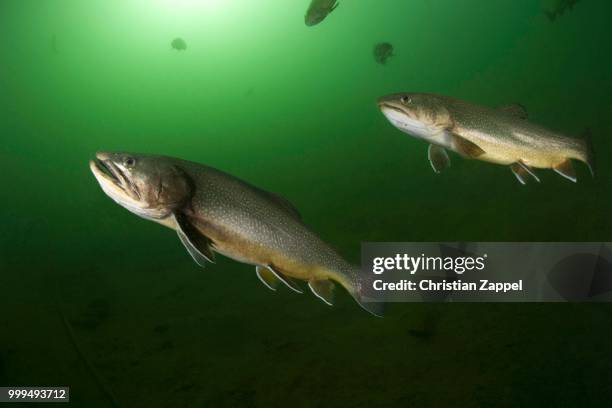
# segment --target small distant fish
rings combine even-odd
[[[384,115],[398,129],[429,143],[428,157],[433,170],[437,173],[450,166],[450,159],[445,149],[450,149],[465,157],[509,166],[520,183],[525,185],[530,178],[540,181],[533,168],[551,169],[575,183],[577,179],[571,160],[575,159],[586,163],[594,176],[594,158],[589,139],[579,139],[567,137],[527,121],[527,113],[522,105],[509,105],[494,109],[473,104],[460,100],[440,95],[420,93],[399,93],[385,96],[379,99],[378,105]]]
[[[393,45],[387,42],[382,42],[384,43],[379,43],[374,46],[373,54],[376,62],[382,65],[385,65],[388,59],[394,55],[392,50],[394,50]]]
[[[559,17],[564,15],[568,10],[572,12],[573,8],[580,0],[554,0],[554,3],[552,4],[552,8],[544,10],[544,13],[548,18],[552,23]]]
[[[90,168],[105,193],[117,203],[140,217],[159,223],[176,231],[180,240],[196,263],[201,266],[214,261],[216,252],[238,261],[253,265],[258,278],[268,289],[275,290],[280,283],[301,294],[301,289],[294,279],[307,281],[312,293],[329,305],[333,303],[334,282],[343,286],[364,309],[376,315],[379,304],[365,301],[367,285],[358,267],[351,265],[307,227],[295,207],[282,197],[262,190],[232,176],[207,166],[170,157],[122,153],[98,153],[95,160],[90,161]]]
[[[318,24],[324,20],[332,11],[336,9],[339,4],[337,0],[312,0],[305,16],[305,24],[308,26],[313,26]]]
[[[171,43],[171,47],[176,50],[181,51],[183,51],[187,49],[187,45],[185,40],[179,37],[180,38],[175,38]]]

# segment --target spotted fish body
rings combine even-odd
[[[448,149],[467,157],[498,164],[510,166],[519,180],[524,183],[531,177],[539,181],[532,168],[553,169],[569,179],[577,181],[570,160],[578,160],[584,162],[593,170],[594,162],[589,143],[585,140],[568,137],[528,121],[527,114],[520,105],[511,105],[493,109],[445,96],[430,94],[402,93],[385,96],[379,100],[379,107],[393,125],[403,131],[430,143],[429,157],[436,172],[449,166],[450,162],[443,149]]]
[[[306,281],[314,294],[330,305],[333,301],[333,282],[339,283],[368,311],[375,313],[374,304],[365,303],[362,295],[363,289],[358,268],[350,264],[306,226],[295,208],[284,198],[260,189],[228,174],[204,165],[168,157],[117,153],[99,153],[89,166],[107,194],[121,205],[140,216],[174,229],[196,262],[201,265],[214,260],[214,253],[219,253],[240,262],[256,266],[259,279],[271,289],[276,289],[277,283],[282,282],[298,293],[302,290],[294,280]],[[164,192],[173,189],[172,198],[164,198]],[[139,191],[127,197],[132,186]],[[134,199],[141,205],[135,210]],[[159,196],[165,204],[158,205]],[[151,191],[144,195],[143,190]],[[132,167],[125,165],[129,161]]]

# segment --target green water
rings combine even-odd
[[[366,315],[345,293],[338,294],[338,304],[331,309],[309,294],[298,296],[285,289],[273,294],[262,286],[251,267],[225,259],[203,271],[192,262],[173,232],[132,215],[104,196],[86,165],[96,150],[121,150],[164,154],[209,164],[290,199],[302,213],[306,223],[349,259],[357,263],[361,241],[610,241],[612,103],[611,2],[604,0],[586,0],[552,24],[541,14],[541,1],[345,0],[322,24],[308,29],[302,20],[309,1],[256,0],[133,1],[3,0],[0,6],[0,167],[2,171],[0,249],[0,385],[71,385],[73,406],[112,406],[102,383],[122,406],[265,407],[606,406],[612,397],[611,368],[612,309],[606,305],[550,304],[498,304],[392,305],[383,320]],[[577,164],[579,184],[573,184],[550,171],[539,171],[543,183],[520,186],[507,168],[453,156],[450,170],[434,175],[427,160],[425,144],[394,129],[378,111],[375,98],[396,91],[422,91],[446,94],[490,106],[521,102],[534,121],[574,136],[590,127],[598,161],[597,177],[592,179],[584,166]],[[375,63],[371,47],[383,40],[394,44],[395,54],[384,67]],[[73,344],[62,320],[69,321],[74,340],[102,380],[97,382]],[[187,51],[171,50],[170,43],[176,36],[186,39]]]

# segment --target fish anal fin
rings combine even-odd
[[[553,170],[562,176],[571,181],[575,183],[577,179],[575,170],[570,159],[567,159],[553,166]]]
[[[458,135],[453,133],[452,135],[453,145],[454,149],[463,156],[469,158],[477,158],[482,155],[486,153],[484,150],[474,143]]]
[[[299,285],[291,278],[280,272],[277,268],[272,265],[267,265],[266,268],[274,275],[276,279],[284,284],[289,288],[295,292],[301,294],[304,292]]]
[[[516,161],[518,162],[513,163],[510,167],[513,173],[519,182],[524,185],[527,184],[528,180],[532,178],[538,182],[540,182],[540,180],[532,169],[521,161]]]
[[[512,104],[511,104],[500,106],[498,110],[506,113],[520,119],[527,119],[528,117],[528,113],[526,109],[523,105],[516,103]]]
[[[259,280],[267,287],[272,291],[276,291],[278,284],[278,280],[275,274],[266,267],[260,266],[256,266],[256,273]]]
[[[334,296],[333,290],[335,286],[333,282],[327,279],[319,280],[313,279],[308,282],[309,286],[314,295],[321,299],[325,303],[330,306],[333,306]]]
[[[431,165],[435,173],[439,173],[446,168],[450,167],[450,159],[446,150],[442,147],[430,144],[428,148],[428,158]]]
[[[176,226],[177,233],[180,240],[196,263],[203,268],[206,264],[206,262],[214,263],[214,253],[211,247],[212,243],[210,239],[202,234],[195,228],[184,214],[178,212],[173,214]]]

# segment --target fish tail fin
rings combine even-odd
[[[585,148],[585,162],[589,168],[591,173],[593,177],[595,176],[596,164],[595,156],[593,146],[592,144],[591,131],[590,129],[586,129],[583,133],[583,141]]]
[[[377,317],[383,317],[384,307],[384,303],[378,299],[374,298],[372,295],[373,287],[372,285],[373,281],[376,277],[371,274],[364,275],[362,271],[358,268],[354,268],[351,274],[352,278],[352,283],[351,287],[347,289],[354,299],[363,309]]]

